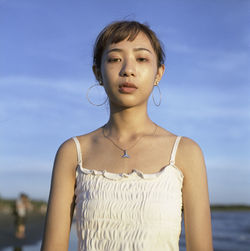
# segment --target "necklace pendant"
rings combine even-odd
[[[122,158],[129,158],[131,157],[127,154],[127,150],[123,150],[124,154],[123,153]]]

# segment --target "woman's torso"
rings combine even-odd
[[[120,151],[100,137],[96,135],[80,140],[80,144],[75,140],[78,145],[78,165],[76,173],[77,177],[77,182],[75,191],[76,199],[76,207],[77,229],[79,241],[79,250],[145,250],[178,250],[178,244],[181,227],[182,191],[183,176],[181,171],[176,167],[174,161],[177,148],[173,151],[173,146],[175,142],[178,146],[178,141],[174,135],[169,135],[165,134],[164,137],[153,138],[144,138],[143,147],[138,144],[137,148],[130,152],[131,159],[121,159]],[[104,142],[106,144],[105,148],[99,148]]]

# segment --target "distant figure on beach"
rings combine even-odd
[[[26,220],[27,216],[27,211],[28,211],[30,207],[30,203],[27,195],[23,193],[21,193],[15,203],[15,209],[14,213],[15,219],[15,237],[21,239],[25,237]]]
[[[182,210],[185,223],[186,251],[213,251],[210,209],[205,162],[200,146],[190,138],[176,135],[152,121],[148,113],[149,99],[152,93],[152,105],[159,106],[161,102],[161,93],[159,85],[165,69],[163,48],[155,33],[146,25],[135,21],[116,21],[105,27],[97,37],[93,53],[93,70],[97,83],[90,86],[87,92],[87,98],[90,103],[99,106],[108,101],[110,114],[107,122],[99,128],[93,128],[89,133],[70,138],[61,145],[56,155],[53,172],[44,234],[41,251],[68,251],[70,230],[74,211],[75,211],[79,251],[178,251],[182,217]],[[99,103],[90,96],[95,88],[107,93],[106,101]],[[86,121],[95,120],[95,115],[89,113],[89,117],[81,117]]]

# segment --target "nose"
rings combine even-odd
[[[126,77],[131,76],[135,76],[136,74],[136,69],[135,64],[132,59],[128,59],[130,60],[125,60],[122,66],[120,73],[120,75],[124,77],[124,76]]]

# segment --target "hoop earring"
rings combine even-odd
[[[156,87],[157,87],[159,93],[160,99],[158,103],[155,101],[154,95],[152,92],[152,98],[155,105],[155,106],[159,107],[157,106],[160,106],[162,98],[162,96],[160,88],[158,84],[153,86]]]
[[[95,84],[91,86],[90,86],[87,91],[86,96],[87,99],[89,103],[95,106],[101,106],[105,104],[107,102],[108,98],[108,96],[105,100],[105,101],[100,104],[97,104],[91,101],[89,97],[89,94],[90,90],[96,86],[100,86],[98,87],[102,86],[99,84]]]

